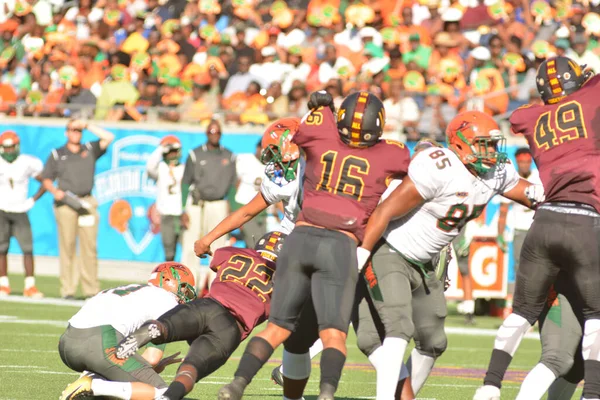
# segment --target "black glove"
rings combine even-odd
[[[330,108],[333,113],[335,113],[335,109],[333,101],[333,97],[327,92],[324,90],[316,91],[310,94],[308,104],[308,108],[311,110],[317,109],[317,108],[322,106]]]

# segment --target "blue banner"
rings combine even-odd
[[[94,194],[99,203],[100,222],[98,236],[98,255],[100,259],[155,262],[165,260],[159,231],[153,230],[149,215],[150,207],[155,203],[156,191],[154,182],[147,177],[145,170],[146,160],[159,143],[161,138],[174,132],[169,131],[129,129],[110,129],[116,137],[104,156],[97,161]],[[16,131],[21,139],[21,153],[37,156],[45,163],[52,149],[65,145],[65,126],[46,126],[11,124],[1,124],[0,131],[11,129]],[[47,193],[40,199],[29,213],[33,232],[35,255],[58,256],[58,251],[56,225],[53,208],[53,197]],[[236,154],[253,152],[260,137],[258,133],[223,133],[221,144]],[[206,142],[206,135],[199,133],[183,132],[176,132],[182,143],[184,159],[188,151]],[[487,207],[486,222],[491,226],[497,222],[499,207],[499,198],[494,198]],[[12,238],[9,253],[20,254],[20,250],[16,241]],[[86,131],[83,136],[83,141],[97,140],[95,136]],[[515,146],[508,146],[507,151],[514,163]],[[38,183],[33,180],[30,186],[30,195],[38,189]],[[510,266],[509,281],[513,281],[512,256],[509,262]],[[409,143],[408,147],[412,150],[414,143]],[[122,217],[118,213],[124,213],[126,217]],[[513,236],[507,231],[509,238]],[[512,255],[512,244],[510,250]]]
[[[98,201],[100,218],[98,237],[98,258],[103,259],[154,262],[165,260],[159,231],[153,231],[149,216],[150,207],[155,203],[156,191],[154,182],[149,179],[145,171],[146,160],[159,143],[161,138],[174,132],[126,129],[110,129],[116,136],[114,141],[109,147],[106,154],[97,161],[95,183],[93,194]],[[66,142],[64,127],[9,124],[1,124],[0,131],[15,130],[21,138],[21,153],[37,156],[45,163],[52,149],[63,146]],[[35,255],[58,256],[58,247],[56,225],[53,208],[53,197],[46,193],[36,204],[29,213],[32,226]],[[254,153],[255,147],[260,138],[258,133],[230,133],[224,132],[221,144],[235,153]],[[206,135],[202,133],[177,132],[183,147],[184,162],[188,151],[206,142]],[[10,254],[21,254],[20,249],[13,237],[9,250]],[[95,136],[85,130],[83,137],[83,142],[97,140]],[[31,179],[30,195],[36,192],[40,184]]]

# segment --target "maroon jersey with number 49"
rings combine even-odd
[[[211,286],[208,296],[216,300],[232,313],[241,324],[244,330],[242,340],[246,338],[256,326],[260,324],[268,318],[270,310],[270,304],[273,287],[272,279],[275,269],[275,263],[260,256],[258,252],[253,249],[244,249],[232,247],[225,247],[215,251],[210,267],[217,275]]]
[[[576,202],[591,205],[600,213],[600,75],[590,79],[582,88],[555,104],[525,106],[516,110],[509,119],[514,132],[524,134],[529,144],[543,184],[547,202]]]
[[[344,143],[339,136],[336,117],[329,108],[319,108],[307,117],[291,140],[302,148],[306,155],[306,165],[304,174],[302,208],[297,220],[334,230],[341,230],[353,233],[358,239],[362,241],[368,219],[378,203],[392,177],[403,177],[407,172],[410,159],[409,150],[401,143],[382,139],[375,145],[365,148],[353,148]]]

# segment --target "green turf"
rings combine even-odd
[[[77,378],[78,374],[68,369],[61,361],[57,351],[57,343],[64,328],[47,324],[53,321],[64,323],[77,311],[77,307],[16,303],[0,301],[0,316],[10,316],[28,320],[28,323],[10,323],[0,320],[0,400],[18,400],[57,399],[66,385]],[[438,361],[435,368],[424,389],[419,394],[418,399],[469,400],[481,382],[493,345],[493,337],[455,335],[449,335],[448,350]],[[351,333],[348,340],[349,350],[348,362],[344,371],[336,399],[350,399],[375,398],[375,373],[368,365],[368,361],[356,347],[356,337]],[[215,399],[218,389],[231,378],[244,347],[243,343],[229,362],[211,376],[202,381],[187,398],[192,399]],[[281,390],[269,380],[271,371],[281,357],[281,353],[278,349],[269,364],[263,368],[248,389],[244,398],[255,399],[281,399]],[[540,347],[538,340],[525,339],[511,366],[512,370],[526,371],[532,368],[539,357]],[[318,392],[319,369],[317,361],[313,366],[312,376],[305,396],[306,400],[314,400]],[[502,400],[514,399],[518,391],[519,379],[512,378],[504,383]],[[52,286],[58,286],[57,279],[42,278],[37,280],[48,293],[58,293]],[[477,328],[496,328],[501,321],[494,318],[479,318]],[[184,355],[188,346],[182,343],[167,346],[167,355],[180,350]],[[176,366],[171,366],[162,375],[168,383],[176,372]],[[461,326],[462,316],[449,316],[449,325]],[[12,277],[15,286],[22,283]],[[110,283],[103,282],[103,287],[109,287]]]

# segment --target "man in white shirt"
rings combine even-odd
[[[176,358],[179,352],[162,360],[164,345],[148,347],[142,355],[136,354],[128,360],[121,360],[116,357],[116,348],[121,340],[139,328],[146,320],[157,319],[180,304],[188,303],[196,298],[195,283],[192,272],[184,265],[173,262],[167,262],[158,265],[152,272],[147,284],[132,284],[105,290],[88,300],[82,308],[69,320],[69,324],[58,345],[59,354],[64,364],[71,369],[83,374],[63,391],[60,400],[66,400],[102,396],[126,400],[132,399],[153,399],[159,397],[168,387],[159,374],[167,365],[182,361]]]
[[[262,149],[260,140],[257,144],[255,154],[239,154],[236,160],[236,169],[238,181],[237,191],[235,197],[235,202],[241,205],[247,205],[259,192],[264,178],[266,177],[265,172],[265,167],[260,160]],[[243,239],[247,247],[253,247],[255,242],[266,233],[266,215],[264,211],[242,225],[241,230]]]
[[[185,166],[180,162],[181,158],[181,142],[175,135],[168,135],[161,140],[160,145],[152,154],[147,162],[146,169],[149,177],[156,181],[157,191],[156,207],[160,217],[160,227],[165,256],[165,261],[173,261],[175,256],[176,248],[180,236],[182,232],[181,225],[182,206],[181,197],[181,183]]]
[[[328,44],[325,49],[325,60],[320,64],[319,69],[318,75],[319,81],[323,84],[327,83],[330,79],[338,77],[338,70],[343,67],[347,67],[353,72],[354,68],[350,61],[344,57],[338,57],[337,50],[334,45]]]
[[[416,101],[411,97],[402,97],[402,90],[403,86],[401,80],[393,80],[390,85],[390,97],[383,102],[387,117],[385,127],[385,134],[391,135],[390,139],[400,139],[399,135],[403,133],[405,127],[416,127],[419,120],[420,112]]]
[[[237,61],[238,72],[232,75],[229,79],[223,93],[223,98],[226,99],[236,92],[245,92],[252,81],[256,81],[260,83],[262,88],[263,87],[267,86],[262,78],[252,74],[249,71],[251,64],[250,58],[246,56],[240,56]]]
[[[282,86],[282,93],[287,96],[293,86],[294,81],[298,80],[302,82],[306,81],[311,71],[311,66],[303,62],[302,57],[302,49],[298,46],[293,46],[286,50],[288,53],[287,62],[290,67],[288,71],[284,75]]]
[[[267,86],[276,81],[281,82],[284,75],[292,69],[290,65],[282,62],[276,58],[277,52],[275,48],[271,46],[266,46],[260,51],[263,59],[262,63],[257,63],[250,66],[249,73],[261,79],[261,82]]]
[[[38,199],[46,192],[42,184],[33,197],[27,197],[29,186],[29,179],[33,177],[38,180],[43,167],[42,160],[29,155],[20,154],[20,137],[13,131],[7,131],[0,135],[0,193],[3,193],[0,197],[0,297],[9,295],[11,291],[7,271],[7,255],[9,247],[10,238],[15,237],[22,251],[25,273],[24,296],[38,298],[44,295],[35,287],[33,251],[33,242],[30,222],[27,213]]]

